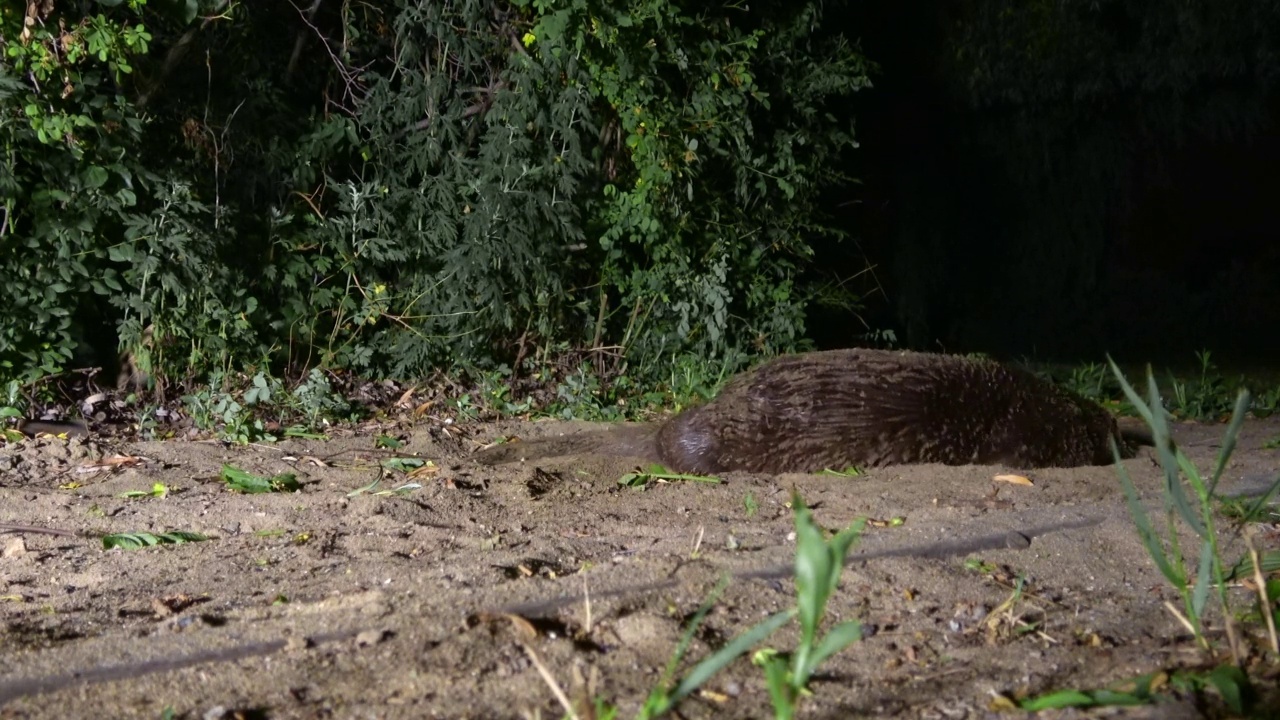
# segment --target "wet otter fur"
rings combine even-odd
[[[734,377],[712,401],[680,413],[656,428],[642,425],[494,448],[481,452],[477,459],[488,464],[571,454],[589,453],[657,459],[675,472],[705,474],[737,470],[776,473],[915,463],[1006,465],[1023,469],[1112,464],[1111,439],[1115,440],[1125,457],[1133,454],[1114,418],[1104,408],[1023,370],[987,360],[941,354],[849,348],[779,357]]]

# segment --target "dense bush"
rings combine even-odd
[[[415,375],[440,365],[488,365],[573,349],[591,349],[653,369],[674,355],[730,356],[745,349],[793,348],[802,338],[807,290],[795,282],[814,238],[833,231],[823,220],[816,193],[839,177],[841,153],[854,146],[852,121],[829,104],[867,85],[868,65],[839,34],[821,31],[821,3],[691,8],[664,0],[532,2],[401,0],[350,7],[237,5],[218,0],[133,0],[88,6],[90,13],[31,4],[29,18],[7,5],[0,28],[7,50],[0,72],[0,132],[6,144],[0,267],[14,303],[0,326],[0,376],[27,378],[58,371],[87,346],[80,360],[100,363],[114,354],[116,338],[142,362],[172,375],[269,362],[279,367],[342,366],[373,374]]]

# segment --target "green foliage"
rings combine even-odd
[[[675,351],[714,357],[735,350],[793,348],[803,335],[802,313],[807,297],[795,287],[795,271],[811,253],[809,241],[832,231],[817,213],[816,194],[824,185],[843,178],[836,169],[839,152],[854,145],[851,121],[832,116],[825,104],[868,86],[869,64],[840,38],[813,34],[822,17],[818,5],[810,3],[748,15],[697,14],[662,0],[594,4],[580,0],[571,2],[532,2],[537,20],[525,40],[545,63],[573,57],[585,70],[588,93],[602,103],[605,173],[602,197],[590,200],[588,224],[600,228],[599,245],[604,254],[600,283],[618,293],[620,343],[639,346],[642,357]]]
[[[1169,384],[1172,396],[1170,400],[1171,410],[1178,415],[1199,420],[1216,420],[1229,416],[1233,409],[1232,394],[1227,388],[1227,381],[1217,370],[1211,359],[1209,350],[1195,353],[1201,370],[1197,378],[1183,382],[1170,375]]]
[[[1118,367],[1111,363],[1112,372],[1139,415],[1151,429],[1158,459],[1164,475],[1163,497],[1166,525],[1163,536],[1156,528],[1138,496],[1137,491],[1121,460],[1119,450],[1113,441],[1113,451],[1126,500],[1141,539],[1156,566],[1182,596],[1185,619],[1201,644],[1207,648],[1209,642],[1203,633],[1204,619],[1211,592],[1216,592],[1217,601],[1229,624],[1231,608],[1227,594],[1226,572],[1219,548],[1215,525],[1216,489],[1235,447],[1238,434],[1249,403],[1248,392],[1242,390],[1239,394],[1212,473],[1205,477],[1172,441],[1166,412],[1163,408],[1155,381],[1149,369],[1147,373],[1147,395],[1145,399],[1126,381]],[[1177,523],[1179,519],[1192,530],[1199,543],[1194,559],[1194,572],[1187,564],[1191,558],[1180,545]],[[1249,508],[1241,512],[1244,517],[1259,517],[1262,508],[1280,488],[1280,477],[1272,487]],[[1232,653],[1238,653],[1233,641]]]
[[[1195,352],[1195,371],[1171,370],[1163,372],[1164,382],[1159,386],[1169,410],[1175,417],[1203,422],[1220,422],[1230,417],[1237,401],[1237,388],[1248,388],[1250,398],[1248,410],[1254,417],[1267,417],[1274,413],[1280,400],[1280,386],[1275,385],[1273,378],[1240,374],[1229,378],[1216,365],[1209,350]],[[1138,415],[1137,411],[1130,403],[1120,383],[1106,364],[1090,363],[1061,372],[1046,371],[1042,374],[1071,391],[1128,415]]]
[[[105,230],[145,214],[136,191],[146,173],[131,152],[142,137],[143,120],[120,93],[120,85],[132,71],[134,58],[146,54],[151,35],[137,19],[143,2],[134,0],[124,8],[78,17],[57,13],[37,18],[38,4],[6,3],[0,15],[0,36],[4,49],[0,64],[0,282],[6,289],[6,322],[0,322],[0,378],[32,379],[58,371],[70,361],[84,331],[75,325],[87,315],[86,308],[125,288],[119,267],[110,261]]]
[[[301,145],[321,162],[330,199],[325,220],[314,227],[292,215],[275,229],[294,251],[275,270],[284,284],[306,290],[281,305],[296,340],[320,345],[322,361],[413,375],[446,358],[487,366],[506,347],[544,357],[559,345],[620,348],[616,370],[638,361],[633,376],[660,377],[673,355],[741,356],[741,350],[793,348],[800,339],[805,295],[795,287],[796,271],[809,255],[808,240],[830,231],[816,211],[816,192],[838,177],[839,153],[853,146],[851,122],[826,110],[829,101],[866,86],[867,63],[840,38],[810,32],[821,20],[815,3],[770,12],[697,15],[668,2],[519,3],[516,14],[502,13],[495,33],[489,3],[474,1],[400,5],[393,20],[395,61],[366,74],[368,93],[351,118],[330,118]],[[335,139],[361,142],[359,160],[339,149]],[[375,28],[357,23],[353,32],[367,38]],[[327,154],[313,150],[325,142],[335,149]]]
[[[0,141],[5,149],[0,183],[0,276],[10,293],[10,312],[0,326],[0,376],[28,380],[58,372],[73,361],[109,366],[117,344],[134,351],[144,371],[170,370],[182,377],[190,364],[202,372],[228,363],[231,352],[255,346],[250,319],[258,308],[227,258],[233,255],[234,230],[219,226],[217,210],[202,197],[199,184],[175,166],[164,135],[157,136],[135,98],[142,89],[134,82],[134,65],[146,58],[152,38],[149,26],[137,21],[144,9],[144,0],[132,0],[100,13],[77,16],[68,9],[57,9],[22,32],[23,15],[6,12],[0,32],[8,41],[0,71]]]
[[[278,425],[296,422],[303,423],[302,427],[291,426],[282,430],[286,436],[301,437],[306,435],[306,430],[320,427],[329,421],[354,419],[354,409],[332,387],[323,372],[314,368],[304,381],[289,390],[282,380],[261,371],[245,379],[214,372],[209,384],[181,398],[197,428],[218,433],[223,439],[241,444],[277,441],[279,431],[268,430],[274,419]]]
[[[77,362],[108,365],[118,342],[139,369],[161,382],[240,371],[263,359],[275,374],[296,377],[313,367],[354,369],[367,374],[410,376],[441,366],[518,367],[582,347],[599,352],[595,375],[651,386],[687,357],[738,367],[747,355],[798,346],[810,291],[797,284],[815,238],[835,233],[819,211],[818,192],[841,179],[842,154],[855,146],[851,119],[832,110],[834,103],[867,86],[871,67],[840,34],[822,30],[821,3],[692,9],[662,0],[499,3],[495,0],[397,1],[349,13],[319,7],[301,23],[292,5],[131,0],[81,9],[61,6],[26,29],[25,14],[6,4],[0,30],[7,43],[0,71],[0,210],[0,278],[11,289],[10,314],[0,325],[0,379],[41,377]],[[564,408],[607,393],[585,375],[565,388]],[[215,403],[201,412],[224,419],[243,410]],[[279,27],[298,27],[296,42],[280,42]]]

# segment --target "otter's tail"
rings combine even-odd
[[[587,431],[565,436],[540,439],[530,441],[508,442],[482,450],[473,456],[480,464],[491,465],[572,455],[601,455],[613,457],[636,457],[656,461],[660,460],[656,442],[657,425],[633,425],[595,431]]]

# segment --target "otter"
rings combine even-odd
[[[657,427],[642,425],[489,448],[476,456],[480,462],[490,464],[582,453],[643,457],[657,460],[676,473],[701,474],[740,471],[777,473],[921,463],[1000,465],[1026,469],[1111,464],[1113,440],[1124,458],[1133,456],[1130,440],[1141,442],[1141,432],[1122,432],[1113,416],[1103,407],[1026,371],[989,360],[933,353],[846,348],[778,357],[732,378],[713,400],[679,413]]]

